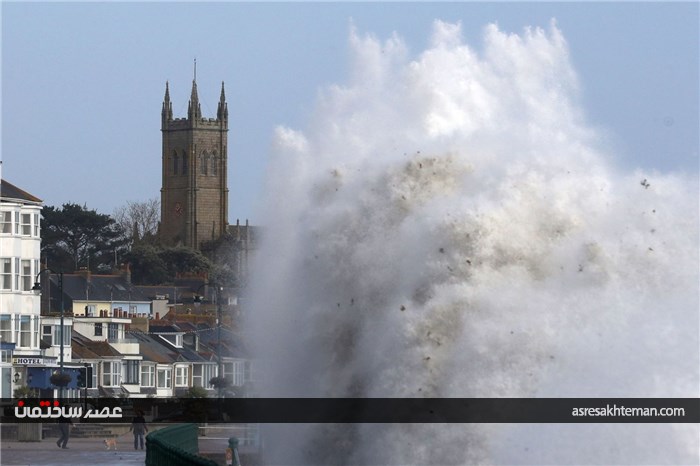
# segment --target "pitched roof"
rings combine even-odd
[[[169,304],[182,303],[184,297],[188,297],[188,302],[192,301],[191,294],[192,296],[192,290],[187,286],[147,286],[139,285],[133,287],[136,289],[144,296],[152,300],[158,297],[165,297],[168,301]]]
[[[153,340],[152,335],[138,331],[129,331],[129,338],[135,338],[139,344],[139,350],[145,361],[167,364],[175,362],[174,354],[158,343]]]
[[[226,326],[221,326],[221,356],[235,358],[248,358],[248,352],[239,335]],[[202,351],[206,351],[206,348],[210,349],[213,354],[218,354],[217,350],[219,345],[218,328],[212,327],[213,328],[199,330],[198,334],[200,337],[200,348],[204,347]]]
[[[5,200],[13,199],[36,203],[40,203],[43,201],[35,196],[34,196],[3,179],[0,179],[0,199]]]
[[[88,274],[63,274],[63,287],[64,295],[73,300],[85,300],[88,296],[90,300],[99,301],[120,301],[151,302],[148,298],[142,294],[140,290],[127,281],[122,275],[106,275],[90,274],[88,279]],[[52,287],[55,287],[57,292],[58,275],[52,274],[51,277]]]
[[[106,341],[94,341],[74,331],[71,338],[72,342],[71,347],[73,354],[80,359],[100,359],[106,357],[119,357],[124,355],[115,349]]]

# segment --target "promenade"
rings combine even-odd
[[[61,449],[56,446],[56,438],[48,438],[38,442],[24,442],[0,440],[0,462],[1,466],[54,465],[87,465],[112,466],[145,465],[145,450],[134,451],[133,446],[133,437],[125,436],[119,439],[117,450],[106,450],[102,439],[94,438],[70,438],[67,449]],[[222,456],[228,445],[228,438],[199,437],[199,452],[203,454],[211,453],[218,456]]]

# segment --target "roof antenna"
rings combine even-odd
[[[192,80],[196,81],[196,56],[194,59],[194,79]]]

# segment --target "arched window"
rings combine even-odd
[[[178,157],[177,152],[174,152],[172,159],[172,163],[173,175],[177,175],[178,173]]]
[[[217,176],[218,174],[218,160],[216,152],[215,151],[211,158],[211,175],[213,176]]]
[[[208,166],[209,155],[205,152],[204,152],[201,157],[200,168],[201,166],[201,175],[207,175],[208,169],[207,164]]]
[[[187,152],[183,152],[182,161],[182,174],[185,175],[188,173],[188,157]]]

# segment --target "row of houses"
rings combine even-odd
[[[49,378],[62,366],[72,379],[62,392],[65,397],[76,398],[81,396],[166,397],[187,395],[194,387],[212,394],[217,388],[211,384],[213,378],[227,387],[228,395],[241,396],[250,386],[253,378],[250,362],[238,335],[233,329],[233,317],[237,311],[236,298],[221,292],[212,293],[204,277],[197,277],[173,287],[142,287],[132,285],[128,266],[114,274],[95,275],[86,270],[71,274],[58,274],[40,262],[40,222],[41,200],[0,178],[0,398],[10,398],[19,390],[25,395],[58,396],[58,389]],[[78,371],[87,367],[90,376],[85,388],[78,387]],[[205,297],[203,304],[196,303],[194,297],[200,294]]]

